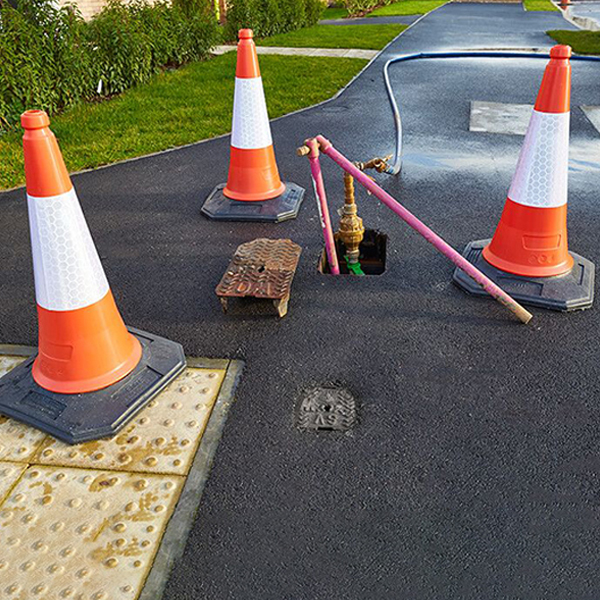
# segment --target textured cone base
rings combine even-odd
[[[46,432],[63,441],[72,444],[101,438],[112,435],[127,423],[158,393],[185,368],[185,358],[182,346],[174,342],[132,328],[128,328],[142,345],[142,357],[136,368],[127,376],[111,386],[94,392],[79,394],[60,394],[51,392],[37,385],[32,376],[32,366],[35,356],[27,360],[0,379],[0,413],[11,417]]]
[[[276,223],[296,218],[299,212],[304,196],[305,190],[296,184],[285,182],[286,189],[284,193],[274,199],[263,201],[238,201],[227,198],[223,193],[226,183],[219,184],[210,194],[201,210],[202,214],[213,220],[251,222],[269,222]]]
[[[593,303],[594,289],[595,265],[590,261],[574,253],[570,253],[574,260],[573,269],[565,275],[538,278],[518,276],[499,270],[488,263],[482,256],[482,250],[491,240],[480,240],[469,243],[463,252],[463,256],[516,300],[528,305],[560,311],[582,310],[590,307]],[[478,284],[461,270],[457,268],[453,276],[453,281],[470,294],[490,297]]]

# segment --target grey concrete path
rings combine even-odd
[[[351,49],[319,48],[272,47],[264,46],[257,46],[257,54],[274,55],[305,56],[322,57],[360,58],[369,60],[375,57],[379,52],[375,50]],[[217,55],[224,54],[236,50],[236,45],[220,45],[212,49],[211,53]]]
[[[393,149],[393,122],[381,76],[383,62],[402,53],[458,47],[550,47],[545,31],[568,26],[559,14],[525,13],[519,5],[450,4],[430,14],[394,42],[336,100],[271,123],[279,167],[284,178],[308,188],[299,219],[275,226],[209,222],[199,215],[202,200],[227,176],[229,137],[75,176],[74,181],[120,309],[129,324],[181,341],[189,355],[243,358],[246,367],[183,558],[172,573],[164,600],[597,600],[600,587],[600,349],[600,306],[569,316],[536,310],[532,326],[517,325],[497,303],[469,297],[451,284],[452,266],[375,199],[358,191],[359,212],[367,227],[380,229],[390,237],[386,273],[379,277],[335,278],[317,272],[322,236],[306,159],[296,157],[295,148],[308,136],[321,132],[354,161],[387,154]],[[531,104],[535,99],[544,66],[541,60],[477,60],[416,61],[392,68],[391,74],[403,116],[406,159],[401,177],[376,176],[385,188],[457,248],[492,234],[501,212],[522,141],[521,137],[468,131],[471,100]],[[277,321],[270,304],[240,303],[224,315],[213,292],[237,245],[258,237],[290,237],[304,248],[286,318]],[[35,344],[35,310],[24,190],[0,194],[0,340]],[[581,110],[572,111],[569,230],[571,248],[599,264],[598,229],[600,225],[598,134]],[[360,402],[360,423],[348,434],[299,432],[293,425],[294,406],[308,388],[325,383],[347,386]],[[600,83],[597,66],[577,63],[573,69],[574,94],[579,105],[597,105]],[[324,156],[322,164],[333,220],[343,198],[342,172]]]

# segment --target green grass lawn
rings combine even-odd
[[[375,10],[368,15],[369,17],[390,16],[398,16],[420,14],[424,14],[446,3],[447,0],[399,0],[393,3]]]
[[[322,14],[321,19],[340,19],[348,17],[348,12],[346,8],[342,7],[329,7],[324,10]]]
[[[257,41],[257,45],[268,46],[323,48],[350,48],[379,50],[406,28],[403,24],[382,24],[380,25],[319,25],[283,34],[276,35]]]
[[[581,31],[559,30],[552,30],[545,32],[551,37],[559,43],[571,46],[574,52],[580,54],[600,54],[600,31]]]
[[[230,131],[233,99],[236,54],[232,52],[156,76],[154,80],[105,102],[82,104],[63,114],[52,118],[51,126],[58,139],[68,168],[71,172],[103,165],[194,142]],[[260,62],[270,118],[276,117],[327,99],[343,86],[366,64],[365,60],[336,58],[273,56],[260,56]],[[21,131],[11,131],[0,137],[0,189],[6,189],[24,183]]]
[[[523,0],[523,4],[526,11],[560,11],[550,0]]]

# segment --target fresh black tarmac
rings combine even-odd
[[[567,27],[559,14],[525,13],[520,5],[452,4],[433,12],[402,35],[336,100],[271,124],[282,177],[308,188],[299,219],[277,225],[214,223],[200,217],[200,206],[215,184],[227,178],[228,137],[76,176],[74,181],[119,306],[128,324],[182,342],[188,355],[245,359],[246,367],[186,549],[169,582],[165,600],[512,599],[597,600],[600,560],[600,306],[572,315],[539,311],[529,327],[519,324],[496,302],[469,297],[451,284],[453,266],[375,199],[359,192],[359,211],[366,225],[389,235],[387,272],[379,277],[330,277],[316,272],[322,238],[306,160],[293,151],[306,138],[321,132],[354,161],[393,151],[393,124],[381,77],[384,60],[401,53],[479,47],[550,47],[545,30]],[[377,176],[385,188],[456,248],[491,235],[499,218],[523,137],[468,132],[470,100],[533,103],[540,82],[544,60],[415,61],[394,67],[392,74],[403,117],[406,156],[401,177]],[[238,244],[260,237],[289,237],[304,247],[287,317],[278,321],[270,304],[238,303],[225,316],[213,291]],[[574,64],[569,228],[571,249],[599,263],[600,137],[577,106],[599,103],[600,79],[597,65]],[[24,192],[20,190],[1,195],[0,298],[0,338],[4,342],[35,344],[35,308]],[[293,408],[305,389],[330,382],[346,386],[360,401],[360,423],[348,434],[301,432],[293,424]],[[321,158],[333,218],[343,199],[341,171],[325,157]]]

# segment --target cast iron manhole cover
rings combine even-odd
[[[356,402],[347,389],[334,387],[320,387],[311,390],[301,399],[298,405],[296,415],[296,423],[299,428],[307,430],[325,430],[346,431],[352,428],[357,420],[357,409]]]

